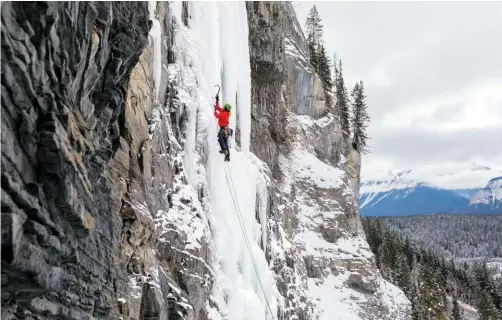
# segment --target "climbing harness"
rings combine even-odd
[[[226,127],[222,127],[218,133],[217,137],[220,144],[221,149],[223,149],[219,152],[225,155],[224,161],[229,163],[230,159],[230,154],[229,156],[230,148],[230,142],[233,135],[233,129],[232,129],[227,126]],[[218,91],[215,97],[217,100],[217,104],[219,100],[219,94],[221,90],[221,88],[219,84],[217,84],[213,87],[218,87]],[[230,115],[231,106],[229,103],[225,103],[224,108],[229,114],[230,117]],[[228,126],[228,121],[227,124]]]
[[[241,228],[244,238],[254,269],[256,276],[268,309],[273,320],[277,319],[273,312],[271,308],[264,289],[263,285],[259,276],[258,268],[256,262],[252,253],[250,242],[246,232],[244,223],[239,205],[237,199],[237,197],[234,186],[233,181],[228,164],[224,169],[227,182],[232,198],[233,202]]]
[[[225,134],[227,138],[227,143],[229,150],[231,147],[231,143],[233,135],[233,129],[229,128],[230,127],[225,127],[224,132],[225,130]]]

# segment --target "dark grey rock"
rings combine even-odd
[[[186,295],[195,301],[207,299],[189,280],[183,280],[194,287],[185,293],[173,290],[180,281],[166,278],[171,270],[175,272],[183,255],[170,249],[156,255],[155,211],[171,206],[164,193],[182,171],[174,166],[174,162],[159,158],[162,153],[174,160],[181,149],[165,141],[176,141],[182,134],[172,137],[172,129],[161,125],[149,141],[148,121],[152,113],[151,58],[147,49],[150,25],[147,2],[12,2],[2,4],[2,235],[2,319],[130,319],[149,318],[166,319],[168,313],[187,312],[177,304]],[[161,3],[157,12],[169,44],[174,27],[168,3]],[[176,95],[163,76],[161,103],[171,104]],[[178,126],[182,114],[178,111],[166,122]],[[199,301],[195,314],[205,307]],[[163,56],[167,58],[169,48],[163,48]],[[160,271],[161,264],[166,271]]]

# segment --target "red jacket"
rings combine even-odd
[[[229,124],[229,120],[231,113],[228,111],[220,107],[219,102],[216,102],[216,106],[215,104],[216,109],[214,112],[215,117],[218,118],[218,125],[221,127],[227,127]]]

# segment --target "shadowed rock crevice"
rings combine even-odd
[[[160,308],[157,300],[155,295],[153,286],[149,284],[145,284],[143,287],[143,292],[140,309],[139,316],[139,320],[161,320],[160,315]]]

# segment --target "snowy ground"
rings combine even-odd
[[[459,301],[459,305],[462,309],[464,313],[464,316],[465,320],[478,320],[479,318],[478,310],[474,307],[470,305],[466,304],[461,301]],[[448,301],[451,307],[452,302],[452,298],[451,296],[447,296]]]
[[[356,218],[348,218],[346,209],[353,199],[353,193],[347,180],[347,173],[343,170],[321,161],[311,151],[307,151],[302,141],[297,141],[296,147],[292,153],[286,156],[281,155],[279,161],[284,177],[281,192],[293,197],[292,201],[294,206],[298,223],[291,242],[301,256],[309,262],[311,271],[308,280],[308,296],[316,303],[318,320],[358,320],[378,318],[380,310],[387,309],[381,319],[404,319],[409,302],[401,290],[381,278],[373,263],[373,256],[367,243],[360,232],[354,232],[358,227]],[[308,132],[316,131],[312,127],[322,127],[329,123],[328,118],[313,119],[307,116],[292,116],[292,121],[296,121]],[[350,276],[362,279],[365,286],[373,288],[374,294],[364,290],[356,290],[350,285],[353,281],[349,280]],[[331,230],[327,235],[333,239],[327,239],[323,232],[327,229]]]

